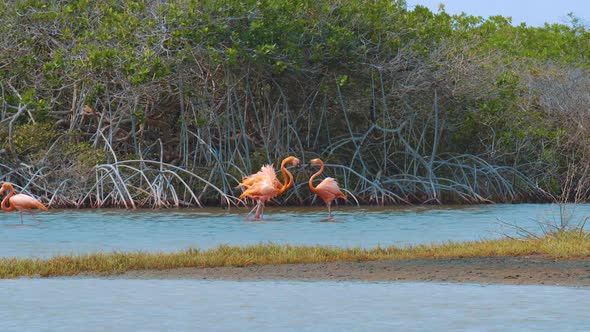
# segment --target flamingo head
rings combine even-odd
[[[297,158],[293,156],[290,156],[286,158],[287,164],[291,164],[293,166],[299,166],[300,164],[300,160]]]
[[[5,191],[9,191],[13,188],[11,184],[7,182],[4,182],[0,188],[0,194],[1,196],[4,192]]]
[[[317,158],[310,160],[309,166],[310,165],[314,165],[319,166],[323,165],[323,163],[321,159]]]

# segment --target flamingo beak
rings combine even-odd
[[[301,166],[300,161],[298,158],[294,158],[291,164],[291,166],[299,167]]]

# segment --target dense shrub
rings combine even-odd
[[[404,1],[321,0],[167,1],[72,0],[60,1],[17,0],[0,3],[0,91],[2,152],[0,156],[2,179],[24,184],[34,179],[31,190],[70,205],[127,203],[119,186],[130,187],[145,204],[172,200],[175,204],[218,203],[220,193],[237,194],[234,188],[241,176],[291,153],[305,160],[319,155],[332,165],[328,172],[366,203],[536,200],[563,193],[563,183],[586,183],[584,166],[590,162],[588,123],[590,32],[573,14],[569,25],[553,24],[541,28],[511,25],[509,19],[499,16],[487,18],[432,12],[422,6],[408,11]],[[122,169],[112,166],[122,182],[104,183],[114,178],[93,165],[116,165],[123,160],[137,160],[139,164]],[[291,203],[307,203],[311,197],[302,185],[285,197]],[[160,199],[149,196],[146,182],[152,187],[158,182]],[[176,178],[168,173],[176,167],[190,172]],[[73,191],[64,189],[64,177],[71,177]],[[144,160],[156,161],[161,165],[152,169]],[[296,179],[300,184],[307,174],[301,170]],[[109,203],[100,198],[115,190]],[[575,197],[588,200],[586,191]],[[65,158],[71,163],[50,163]]]

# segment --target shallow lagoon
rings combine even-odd
[[[279,244],[312,245],[317,244],[344,247],[406,246],[412,244],[488,239],[516,233],[514,228],[503,226],[500,222],[514,223],[533,231],[539,231],[538,220],[550,221],[559,217],[559,208],[555,205],[531,204],[498,204],[494,205],[460,206],[368,207],[336,207],[335,218],[338,222],[322,222],[326,217],[326,210],[322,208],[270,208],[263,222],[246,221],[244,217],[249,210],[235,208],[228,211],[219,209],[138,210],[134,211],[109,209],[97,210],[54,210],[31,217],[26,215],[24,225],[20,224],[18,213],[2,213],[0,221],[0,256],[35,257],[48,257],[58,254],[139,250],[172,252],[192,247],[207,249],[221,244],[244,245],[271,242]],[[574,221],[590,214],[590,204],[576,206]]]
[[[448,330],[489,331],[583,331],[590,327],[589,305],[590,289],[547,286],[518,286],[422,283],[288,282],[263,281],[258,282],[175,280],[35,279],[31,280],[0,280],[0,325],[3,331],[193,331],[201,330],[228,331],[246,330],[301,331],[440,331]]]
[[[0,280],[0,331],[80,331],[131,331],[259,330],[300,331],[388,331],[393,330],[416,331],[450,330],[507,331],[535,330],[540,331],[575,331],[587,329],[590,324],[588,300],[590,288],[424,283],[396,283],[251,281],[72,279],[32,279]],[[37,215],[38,225],[27,215],[22,226],[16,213],[3,213],[0,225],[0,256],[47,257],[57,254],[120,250],[176,251],[189,247],[210,248],[221,244],[244,245],[265,242],[367,247],[495,238],[514,233],[513,228],[503,226],[499,221],[514,223],[533,231],[539,230],[538,220],[559,220],[558,206],[533,204],[511,205],[493,205],[453,207],[433,206],[426,207],[336,208],[336,223],[324,222],[325,208],[270,209],[265,222],[245,222],[246,209],[152,210],[55,210]],[[574,222],[590,213],[590,205],[578,205],[575,210]]]

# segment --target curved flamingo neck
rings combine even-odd
[[[285,165],[293,160],[290,158],[285,158],[282,162],[280,167],[281,173],[283,180],[284,181],[282,186],[279,190],[280,194],[284,192],[293,185],[293,177],[292,173],[287,170]]]
[[[16,208],[12,205],[10,203],[10,199],[14,194],[14,188],[10,185],[5,186],[7,187],[8,192],[5,198],[2,200],[0,208],[5,212],[10,212],[15,210]]]
[[[317,176],[318,177],[324,170],[324,164],[320,159],[320,169],[310,177],[309,182],[308,182],[310,190],[315,193],[317,190],[317,188],[313,186],[313,182]]]

